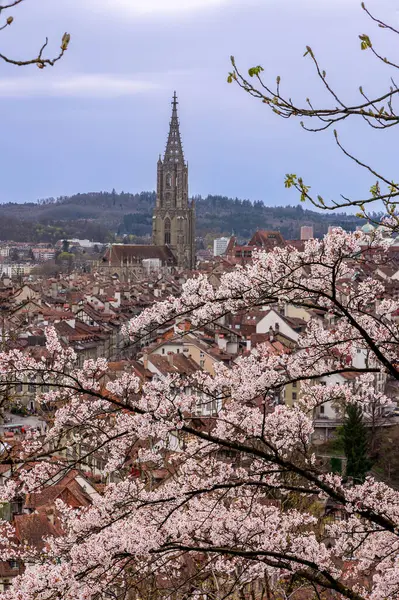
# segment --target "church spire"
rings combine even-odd
[[[178,103],[176,93],[175,91],[172,102],[172,117],[171,117],[169,134],[167,144],[165,151],[164,160],[165,163],[179,163],[184,165],[184,157],[180,134],[179,127],[179,122],[177,114],[177,107]]]
[[[178,267],[192,269],[195,265],[195,211],[194,204],[189,202],[188,176],[188,164],[185,163],[179,128],[179,122],[177,112],[178,101],[175,91],[172,102],[172,114],[167,144],[163,160],[159,159],[157,165],[157,195],[153,218],[153,243],[158,246],[167,246],[174,256]]]

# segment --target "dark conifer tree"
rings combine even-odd
[[[344,452],[347,460],[346,473],[347,477],[352,477],[355,482],[363,482],[368,471],[371,467],[371,462],[369,456],[369,450],[368,435],[366,427],[363,421],[362,409],[358,405],[350,404],[346,407],[346,413],[342,431],[342,437],[344,444]]]

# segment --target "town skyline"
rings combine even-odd
[[[280,73],[286,91],[296,90],[300,99],[311,93],[319,98],[320,88],[309,63],[302,57],[305,44],[312,44],[334,83],[350,84],[350,94],[357,95],[357,84],[380,86],[385,82],[370,58],[361,53],[357,35],[370,27],[356,0],[342,2],[303,0],[294,6],[287,0],[282,0],[290,10],[284,11],[274,2],[209,1],[204,3],[158,2],[146,2],[146,11],[139,11],[141,3],[115,3],[111,12],[106,2],[99,2],[95,11],[90,1],[80,8],[74,5],[70,11],[63,1],[55,7],[46,0],[39,0],[40,21],[29,4],[2,38],[6,51],[18,46],[18,53],[27,54],[48,34],[51,48],[57,48],[64,29],[73,34],[68,54],[54,69],[15,71],[4,63],[0,67],[0,102],[3,108],[3,135],[0,149],[4,158],[0,202],[33,202],[40,198],[112,189],[136,192],[156,189],[155,159],[164,148],[170,97],[175,87],[179,96],[181,125],[187,159],[190,164],[190,195],[216,194],[262,201],[269,206],[296,204],[299,196],[284,189],[285,172],[296,172],[303,175],[317,192],[330,196],[342,193],[359,195],[362,172],[346,161],[335,146],[331,134],[311,135],[301,130],[298,123],[281,121],[236,86],[228,86],[229,55],[234,54],[243,71],[257,63],[265,65],[267,78],[271,81]],[[364,152],[362,141],[370,132],[356,124],[343,129],[343,137],[350,132],[363,159],[378,159],[382,147],[394,143],[390,131],[372,138],[374,143]],[[394,3],[390,0],[380,4],[372,0],[369,6],[395,19]],[[342,52],[336,57],[325,40],[338,38]],[[346,60],[346,50],[352,50],[354,59]],[[36,33],[26,41],[29,30]]]

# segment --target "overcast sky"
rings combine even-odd
[[[243,70],[260,63],[265,67],[265,78],[271,81],[281,74],[283,89],[299,102],[309,96],[327,103],[308,58],[302,58],[306,44],[312,46],[332,83],[344,97],[355,100],[360,83],[369,93],[386,90],[391,72],[377,63],[369,53],[360,51],[358,33],[368,33],[382,49],[398,60],[398,38],[372,25],[356,0],[27,0],[11,12],[16,21],[0,35],[0,52],[27,59],[36,52],[46,34],[50,38],[49,48],[55,54],[64,31],[71,32],[71,47],[58,65],[41,71],[35,67],[16,68],[0,63],[1,136],[0,141],[0,201],[35,201],[39,198],[110,189],[136,192],[155,189],[157,155],[164,150],[170,114],[170,100],[175,88],[178,94],[180,123],[185,153],[190,169],[190,193],[205,195],[209,193],[263,200],[267,204],[297,204],[296,193],[283,188],[284,173],[293,172],[302,175],[315,191],[329,198],[341,192],[360,196],[371,180],[342,157],[334,144],[332,132],[314,135],[301,130],[298,122],[281,120],[235,85],[226,84],[231,53]],[[397,130],[375,133],[361,123],[341,127],[342,141],[362,159],[372,161],[394,179],[397,166]],[[368,7],[398,27],[398,0],[369,0]]]

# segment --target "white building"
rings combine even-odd
[[[55,249],[51,248],[45,248],[39,247],[37,248],[33,248],[32,251],[35,260],[42,261],[46,261],[53,260],[55,256]]]
[[[152,258],[147,259],[143,259],[142,262],[143,267],[147,273],[153,272],[157,272],[161,271],[162,267],[162,263],[160,259],[158,258]]]
[[[72,239],[65,240],[69,243],[69,246],[75,246],[80,247],[84,249],[90,249],[95,247],[93,246],[98,246],[100,249],[104,244],[100,242],[91,241],[87,239],[80,239],[74,238]],[[64,240],[58,240],[56,244],[56,247],[62,247]]]
[[[229,238],[223,237],[222,238],[218,238],[214,240],[213,248],[213,252],[214,256],[219,256],[224,254],[227,248],[229,242]]]
[[[33,268],[37,266],[37,265],[30,263],[26,263],[16,264],[12,263],[10,264],[4,264],[0,266],[1,273],[6,275],[11,278],[16,278],[22,276],[29,275]]]
[[[304,225],[306,226],[302,226],[300,232],[300,239],[303,240],[309,240],[314,238],[314,233],[313,226],[308,226]]]

